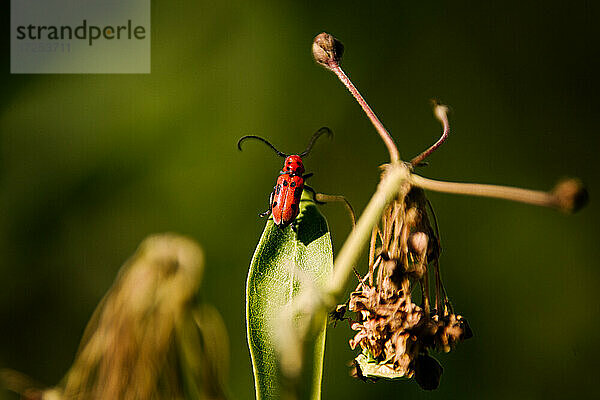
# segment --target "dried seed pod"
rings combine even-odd
[[[412,251],[418,255],[424,254],[427,250],[428,244],[428,239],[427,235],[423,232],[417,232],[412,234],[409,238],[409,246]]]
[[[425,390],[433,390],[438,389],[441,378],[444,369],[436,359],[426,354],[420,354],[415,361],[415,378],[420,387]]]
[[[587,204],[589,196],[587,191],[580,180],[576,179],[564,179],[555,186],[552,192],[556,198],[558,208],[563,211],[568,213],[572,213],[577,211]]]
[[[330,34],[323,32],[315,37],[313,41],[312,51],[315,61],[328,69],[332,67],[332,64],[337,64],[341,60],[344,49],[343,44]]]

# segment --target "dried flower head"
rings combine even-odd
[[[351,294],[346,308],[357,315],[350,328],[357,332],[349,342],[351,349],[360,347],[362,352],[355,360],[355,375],[363,379],[415,377],[420,387],[430,390],[438,387],[443,369],[436,360],[429,355],[430,350],[449,352],[460,342],[471,337],[472,333],[465,318],[455,314],[442,284],[439,266],[439,236],[429,221],[429,203],[420,189],[413,188],[405,198],[398,198],[388,206],[378,227],[374,230],[372,238],[369,271],[360,281],[355,291]],[[435,284],[433,308],[430,304],[429,266],[433,267]],[[421,290],[421,305],[416,305],[411,296],[417,284]]]

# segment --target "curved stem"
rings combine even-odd
[[[349,214],[352,224],[352,228],[354,228],[356,224],[356,216],[354,210],[352,206],[345,196],[341,195],[332,195],[321,193],[315,193],[315,200],[318,202],[322,202],[326,203],[331,202],[343,202]]]
[[[548,192],[525,189],[513,187],[485,184],[462,183],[439,181],[425,178],[418,175],[412,174],[410,180],[413,185],[429,190],[446,193],[487,197],[509,200],[535,205],[548,207],[559,208],[560,206],[555,195]]]
[[[435,103],[434,113],[437,119],[442,123],[443,129],[442,134],[438,141],[429,148],[411,160],[410,162],[414,167],[421,163],[432,153],[439,147],[443,144],[448,137],[450,128],[447,116],[448,108],[447,106]]]
[[[400,161],[399,153],[392,137],[372,110],[368,104],[354,85],[344,72],[338,62],[329,62],[329,67],[346,87],[357,101],[362,108],[381,137],[385,144],[390,155],[390,160],[392,164]]]

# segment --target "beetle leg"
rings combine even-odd
[[[259,215],[262,219],[262,217],[266,217],[270,215],[271,211],[272,200],[273,198],[274,192],[275,191],[271,192],[269,200],[269,208],[265,211],[261,213],[259,213]]]
[[[290,225],[293,232],[297,234],[298,234],[299,223],[298,218],[297,218],[293,220]]]
[[[315,174],[313,173],[309,173],[304,175],[301,177],[305,180],[313,176]]]

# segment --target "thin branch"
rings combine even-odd
[[[485,184],[463,183],[440,181],[425,178],[418,175],[412,174],[410,180],[413,185],[429,190],[446,193],[487,197],[509,200],[535,205],[556,208],[562,208],[555,194],[551,192],[539,191],[505,186]]]
[[[400,155],[392,137],[381,122],[349,78],[344,72],[338,62],[329,64],[331,69],[350,92],[359,104],[381,137],[385,144],[390,155],[390,162],[395,163],[400,161]]]
[[[352,206],[348,200],[342,195],[332,195],[321,193],[315,193],[315,200],[319,202],[326,202],[324,203],[333,202],[340,202],[344,204],[349,215],[351,219],[352,227],[353,229],[356,224],[356,218],[354,210]]]
[[[323,32],[315,37],[312,48],[314,59],[321,65],[335,73],[340,80],[347,88],[362,108],[381,137],[385,144],[390,155],[390,160],[392,164],[400,162],[400,158],[398,150],[392,138],[381,122],[377,117],[368,104],[354,85],[344,72],[339,63],[343,53],[344,48],[341,42],[328,33]]]
[[[414,166],[416,166],[421,163],[432,153],[443,144],[448,137],[450,128],[447,116],[448,111],[448,107],[444,105],[438,103],[434,101],[434,113],[436,117],[442,124],[443,129],[442,134],[438,141],[429,148],[423,152],[419,155],[412,159],[410,163]]]

